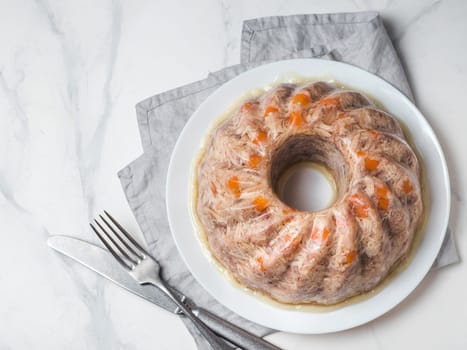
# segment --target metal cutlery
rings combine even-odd
[[[91,228],[121,266],[125,268],[132,277],[140,284],[150,284],[158,288],[171,297],[180,310],[190,320],[204,338],[214,350],[232,350],[238,348],[230,344],[223,339],[219,337],[193,314],[192,310],[184,303],[184,298],[179,299],[171,289],[169,285],[160,277],[160,265],[145,249],[141,247],[121,225],[110,215],[104,210],[107,220],[103,215],[99,215],[100,220],[107,226],[107,230],[96,218],[94,224],[90,224]],[[109,219],[113,225],[109,224]]]
[[[176,305],[158,289],[148,285],[141,285],[134,280],[117,262],[113,256],[106,250],[98,246],[82,240],[68,236],[56,235],[48,237],[48,245],[58,252],[76,261],[130,292],[149,301],[154,304],[170,312],[175,313],[178,309]],[[209,311],[203,308],[199,307],[188,298],[184,301],[198,317],[203,322],[217,334],[230,341],[243,349],[260,350],[279,350],[281,349],[263,339],[213,314]],[[172,290],[181,298],[182,294],[173,289]]]

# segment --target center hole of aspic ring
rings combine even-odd
[[[281,201],[290,207],[303,211],[319,211],[328,208],[335,202],[336,194],[336,185],[333,176],[327,168],[319,164],[311,162],[300,162],[290,167],[280,176],[277,186],[277,194]]]
[[[313,135],[295,135],[282,143],[273,157],[271,167],[271,183],[274,191],[281,201],[290,207],[303,211],[320,211],[333,205],[343,194],[348,186],[347,179],[347,167],[342,155],[333,143],[319,136]]]

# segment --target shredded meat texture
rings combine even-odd
[[[302,86],[282,84],[257,97],[246,102],[216,129],[200,162],[197,175],[198,202],[196,206],[197,214],[205,230],[209,247],[213,255],[243,285],[262,292],[280,302],[296,304],[311,303],[329,305],[373,289],[407,256],[423,211],[417,157],[406,141],[400,126],[392,116],[380,110],[368,99],[358,92],[343,90],[323,81]],[[334,176],[337,186],[337,199],[331,207],[317,212],[304,212],[289,207],[280,200],[275,191],[280,175],[289,167],[300,161],[312,161],[326,166]]]

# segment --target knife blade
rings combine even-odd
[[[171,299],[160,290],[152,286],[139,284],[122,268],[111,254],[102,248],[91,243],[69,236],[56,235],[48,237],[47,244],[56,251],[76,261],[123,288],[130,292],[151,302],[159,306],[172,313],[179,314],[179,309]],[[279,350],[281,349],[259,337],[236,326],[203,308],[198,307],[188,299],[186,302],[197,316],[209,327],[216,333],[226,339],[245,349],[272,350]]]
[[[170,312],[175,313],[178,311],[174,302],[161,291],[148,285],[140,285],[121,267],[112,255],[102,248],[88,242],[73,237],[65,236],[50,236],[47,242],[50,247],[68,257],[76,261],[125,289],[161,307]]]

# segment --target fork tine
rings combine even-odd
[[[118,223],[108,212],[104,210],[104,212],[107,216],[112,222],[125,236],[134,246],[146,255],[149,255],[145,249],[138,244],[134,238]]]
[[[124,257],[130,261],[133,265],[137,265],[137,261],[129,255],[129,253],[123,249],[123,247],[116,242],[112,237],[99,222],[95,219],[94,221],[101,230],[105,235]],[[132,254],[131,251],[130,254]]]
[[[144,259],[144,255],[139,252],[131,247],[128,244],[122,237],[121,234],[118,233],[102,215],[98,215],[101,219],[106,225],[114,234],[123,245],[132,253],[137,256],[140,260]]]
[[[99,239],[104,245],[108,250],[123,267],[131,271],[132,267],[120,257],[114,250],[110,244],[109,244],[92,224],[90,224],[91,227],[94,232],[98,237]]]

